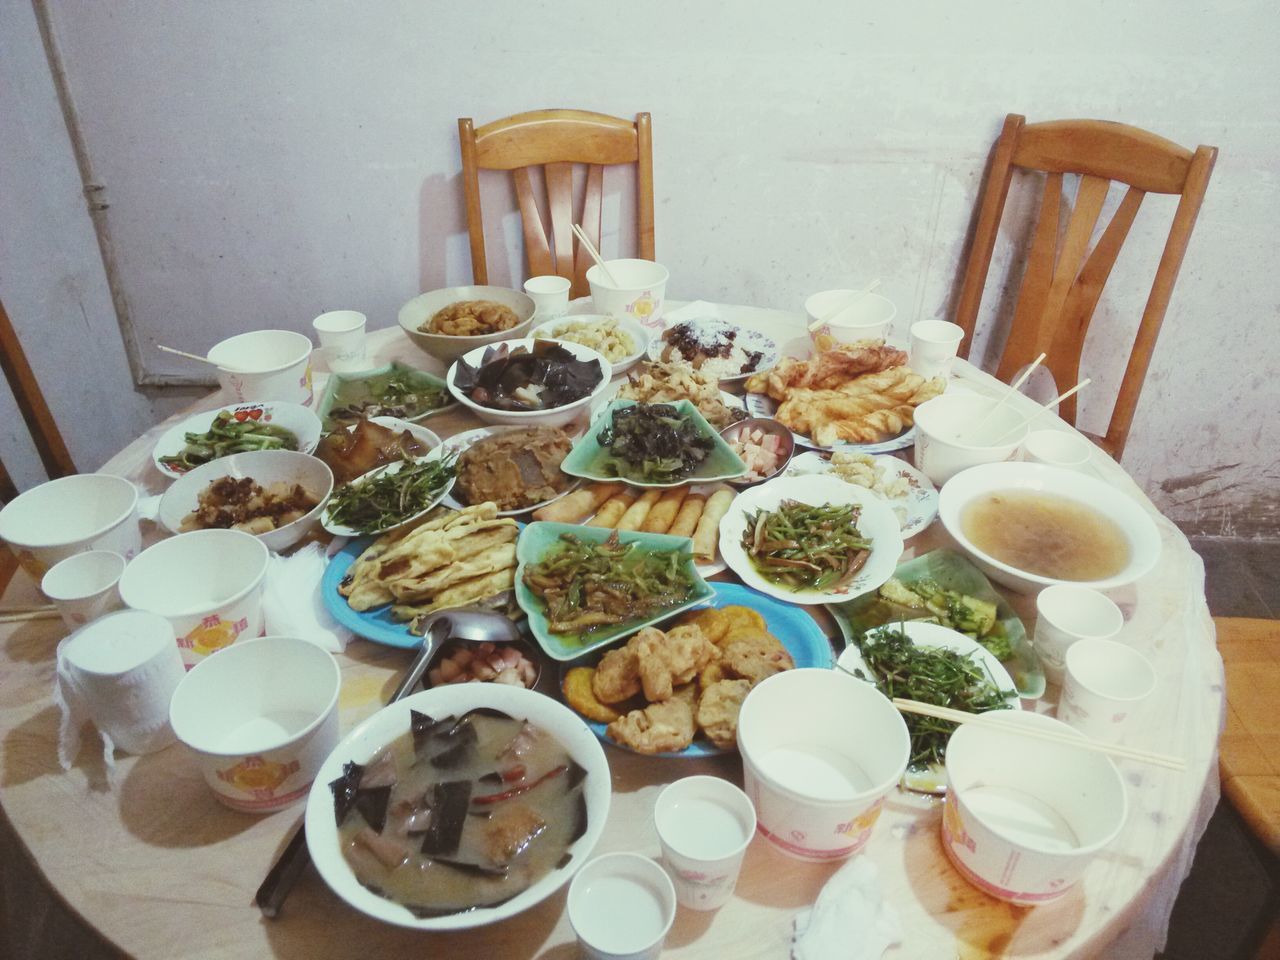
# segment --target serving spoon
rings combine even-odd
[[[449,641],[504,643],[516,642],[522,640],[518,627],[507,617],[494,612],[478,609],[459,609],[436,612],[423,620],[423,639],[416,656],[388,701],[389,706],[413,692],[420,682],[429,664],[442,644]],[[294,834],[256,892],[254,901],[267,919],[277,918],[285,900],[310,860],[305,834],[305,813],[297,826]]]

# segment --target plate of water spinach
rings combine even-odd
[[[398,461],[378,467],[348,483],[338,486],[334,491],[321,517],[323,528],[337,536],[362,536],[382,533],[415,520],[440,503],[451,490],[455,481],[454,459],[440,446],[421,458]]]

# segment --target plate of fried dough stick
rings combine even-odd
[[[746,695],[756,684],[780,671],[805,667],[831,668],[833,660],[831,644],[815,621],[801,609],[732,583],[714,583],[715,596],[708,604],[639,631],[618,646],[578,664],[565,664],[561,673],[561,695],[602,741],[641,754],[685,758],[709,756],[736,750],[737,714]]]

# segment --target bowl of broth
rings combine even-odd
[[[376,919],[417,930],[457,930],[502,921],[538,903],[565,885],[586,861],[605,827],[611,796],[609,768],[601,744],[579,716],[555,700],[519,687],[485,683],[438,686],[386,706],[348,734],[323,763],[308,797],[305,823],[308,848],[323,879],[347,904]]]
[[[1131,583],[1150,571],[1160,556],[1161,537],[1152,518],[1141,504],[1103,481],[1065,468],[1033,463],[1009,462],[975,466],[956,475],[943,486],[939,501],[939,516],[949,533],[982,571],[995,581],[1022,593],[1034,593],[1047,586],[1068,583],[1105,591]]]

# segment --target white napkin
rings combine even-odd
[[[874,863],[864,856],[855,856],[830,878],[812,908],[796,915],[792,954],[793,960],[878,960],[888,947],[901,942],[902,932],[900,920],[895,908],[884,901],[879,884],[879,872]]]
[[[328,561],[321,546],[313,541],[289,556],[271,555],[265,581],[263,607],[266,634],[299,637],[310,641],[331,652],[342,652],[352,638],[351,634],[336,623],[324,607],[319,585]]]
[[[148,495],[144,488],[139,487],[140,496],[137,505],[139,519],[158,522],[159,507],[162,497],[158,495]]]
[[[665,311],[662,316],[663,323],[668,328],[678,323],[696,319],[717,318],[721,316],[719,307],[715,304],[697,299],[675,310]]]
[[[70,637],[59,642],[56,651],[56,672],[52,698],[60,713],[59,735],[57,748],[59,764],[64,771],[69,771],[83,744],[82,728],[90,719],[87,705],[73,687],[63,655],[63,650]],[[104,763],[109,780],[115,769],[114,744],[107,735],[97,731],[102,743]]]

